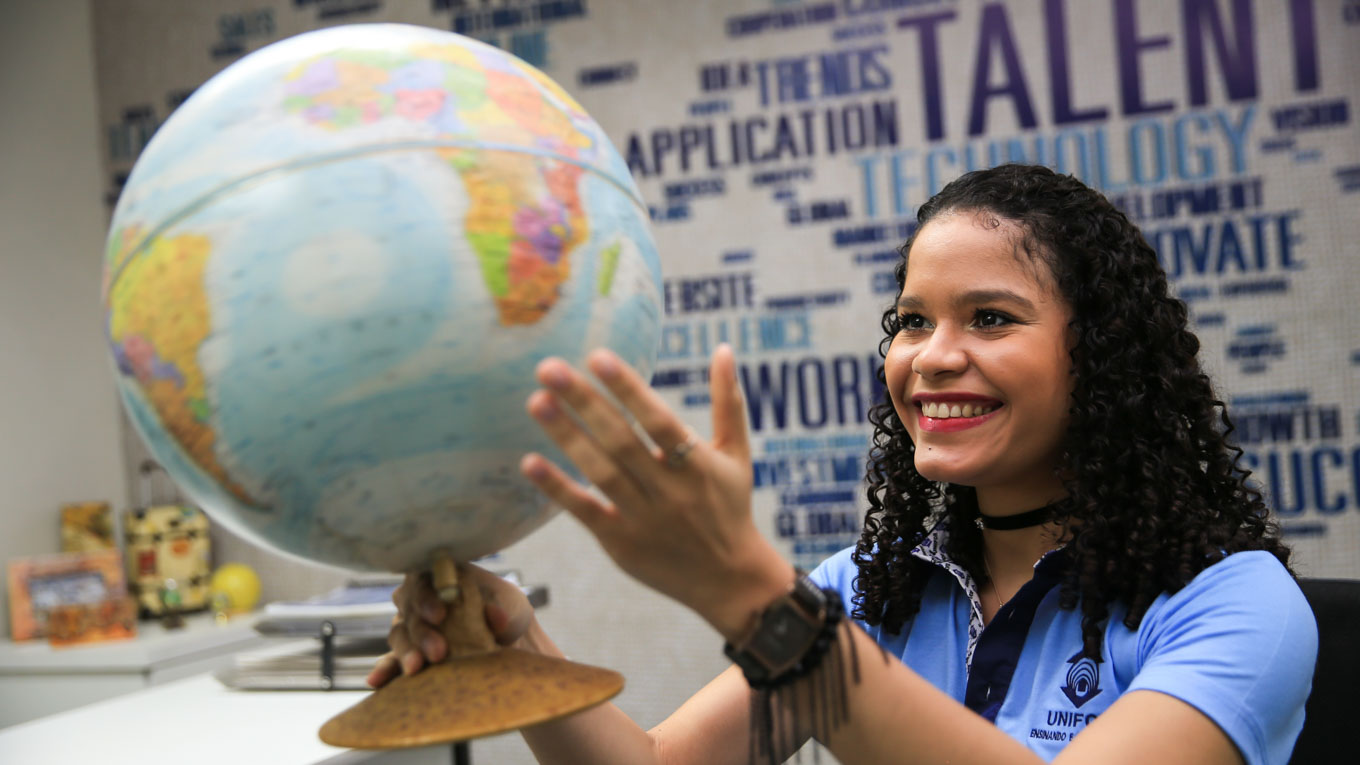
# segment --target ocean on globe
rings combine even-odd
[[[107,244],[103,296],[118,388],[131,418],[156,459],[219,523],[258,543],[304,559],[355,569],[399,571],[425,567],[437,550],[470,561],[502,549],[547,521],[554,509],[518,474],[518,460],[530,449],[561,457],[523,409],[539,359],[556,354],[578,364],[592,348],[609,347],[648,376],[654,363],[661,318],[661,276],[645,205],[620,156],[600,128],[568,94],[542,73],[503,51],[449,32],[404,25],[355,25],[308,33],[270,45],[240,60],[199,88],[162,126],[139,159],[118,201]]]

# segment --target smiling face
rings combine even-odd
[[[892,402],[915,446],[915,467],[925,478],[976,487],[980,507],[991,515],[1030,510],[1062,496],[1062,484],[1055,475],[1067,422],[1072,383],[1069,333],[1070,309],[1054,287],[1048,265],[1017,250],[1018,228],[985,213],[950,212],[932,219],[918,231],[910,249],[905,283],[898,304],[899,329],[887,353],[884,370]]]

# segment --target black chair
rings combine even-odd
[[[1323,765],[1356,761],[1355,735],[1360,724],[1356,700],[1360,687],[1360,580],[1322,579],[1300,579],[1299,584],[1316,617],[1319,635],[1319,649],[1311,694],[1305,706],[1306,718],[1289,765]]]

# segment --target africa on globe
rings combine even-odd
[[[356,25],[303,34],[256,51],[205,84],[171,116],[140,157],[117,204],[107,246],[103,295],[118,388],[133,421],[154,455],[193,499],[236,533],[290,555],[348,568],[397,571],[422,568],[437,549],[467,561],[501,549],[546,522],[552,509],[515,468],[528,450],[554,454],[553,444],[523,413],[537,361],[551,354],[579,363],[589,349],[606,346],[647,374],[654,361],[660,322],[660,265],[638,189],[604,132],[569,95],[536,69],[497,49],[447,32],[403,25]]]

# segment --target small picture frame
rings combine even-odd
[[[49,634],[49,615],[59,609],[70,618],[69,607],[88,608],[97,613],[120,613],[116,604],[111,609],[101,604],[126,600],[127,590],[121,559],[116,549],[37,556],[11,560],[8,566],[8,588],[10,608],[11,638],[16,641],[46,638]],[[114,628],[111,637],[121,637],[121,628]]]
[[[60,605],[47,612],[47,638],[50,644],[57,647],[89,642],[118,640],[133,638],[137,633],[137,612],[135,600],[125,596],[106,599],[95,603]]]

